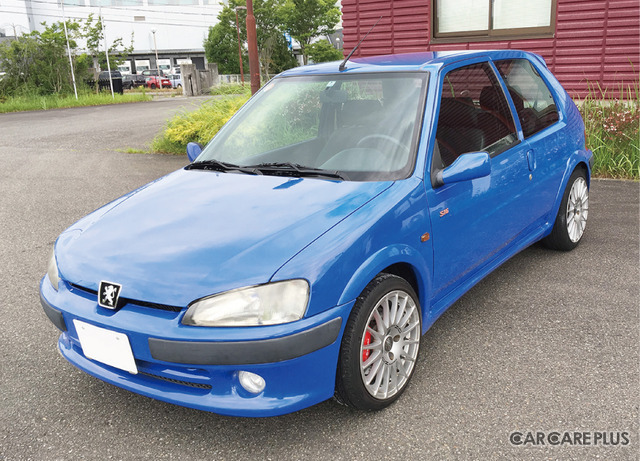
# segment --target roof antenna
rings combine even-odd
[[[348,55],[342,62],[339,67],[340,72],[345,70],[346,68],[346,64],[349,59],[360,45],[367,37],[374,28],[379,22],[382,18],[384,16],[380,16],[380,17],[367,33],[356,45]]]

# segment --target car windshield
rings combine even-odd
[[[220,172],[220,164],[244,167],[237,171],[267,174],[279,169],[279,174],[298,174],[301,169],[331,172],[336,177],[357,181],[390,180],[405,178],[412,172],[421,121],[428,73],[394,73],[284,77],[273,79],[229,121],[206,147],[193,166],[215,162]]]

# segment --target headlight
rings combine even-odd
[[[306,311],[309,295],[309,286],[306,280],[290,280],[234,290],[202,299],[192,304],[187,311],[182,321],[183,324],[201,326],[246,326],[269,325],[288,323],[301,319]]]
[[[47,275],[50,282],[56,291],[58,290],[58,285],[60,281],[54,250],[52,250],[50,259],[48,265]]]

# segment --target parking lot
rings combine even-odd
[[[170,98],[146,103],[0,115],[0,291],[4,330],[0,338],[0,460],[95,459],[299,459],[364,460],[387,459],[636,459],[639,451],[638,423],[640,395],[639,314],[639,183],[594,179],[591,189],[589,222],[584,240],[573,253],[552,252],[537,244],[514,257],[454,304],[424,337],[414,379],[400,400],[379,413],[361,413],[328,401],[291,415],[266,419],[231,418],[175,406],[133,394],[88,376],[68,364],[56,351],[58,331],[45,316],[39,303],[38,284],[45,272],[50,249],[57,235],[83,215],[123,194],[187,163],[186,156],[127,154],[125,149],[145,147],[175,111],[194,109],[203,99]],[[627,446],[511,445],[512,432],[560,432],[628,432],[630,441]]]

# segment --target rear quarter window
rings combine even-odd
[[[551,91],[532,64],[526,59],[499,60],[495,63],[507,86],[514,103],[522,128],[524,137],[527,138],[553,124],[559,120],[559,114]]]

